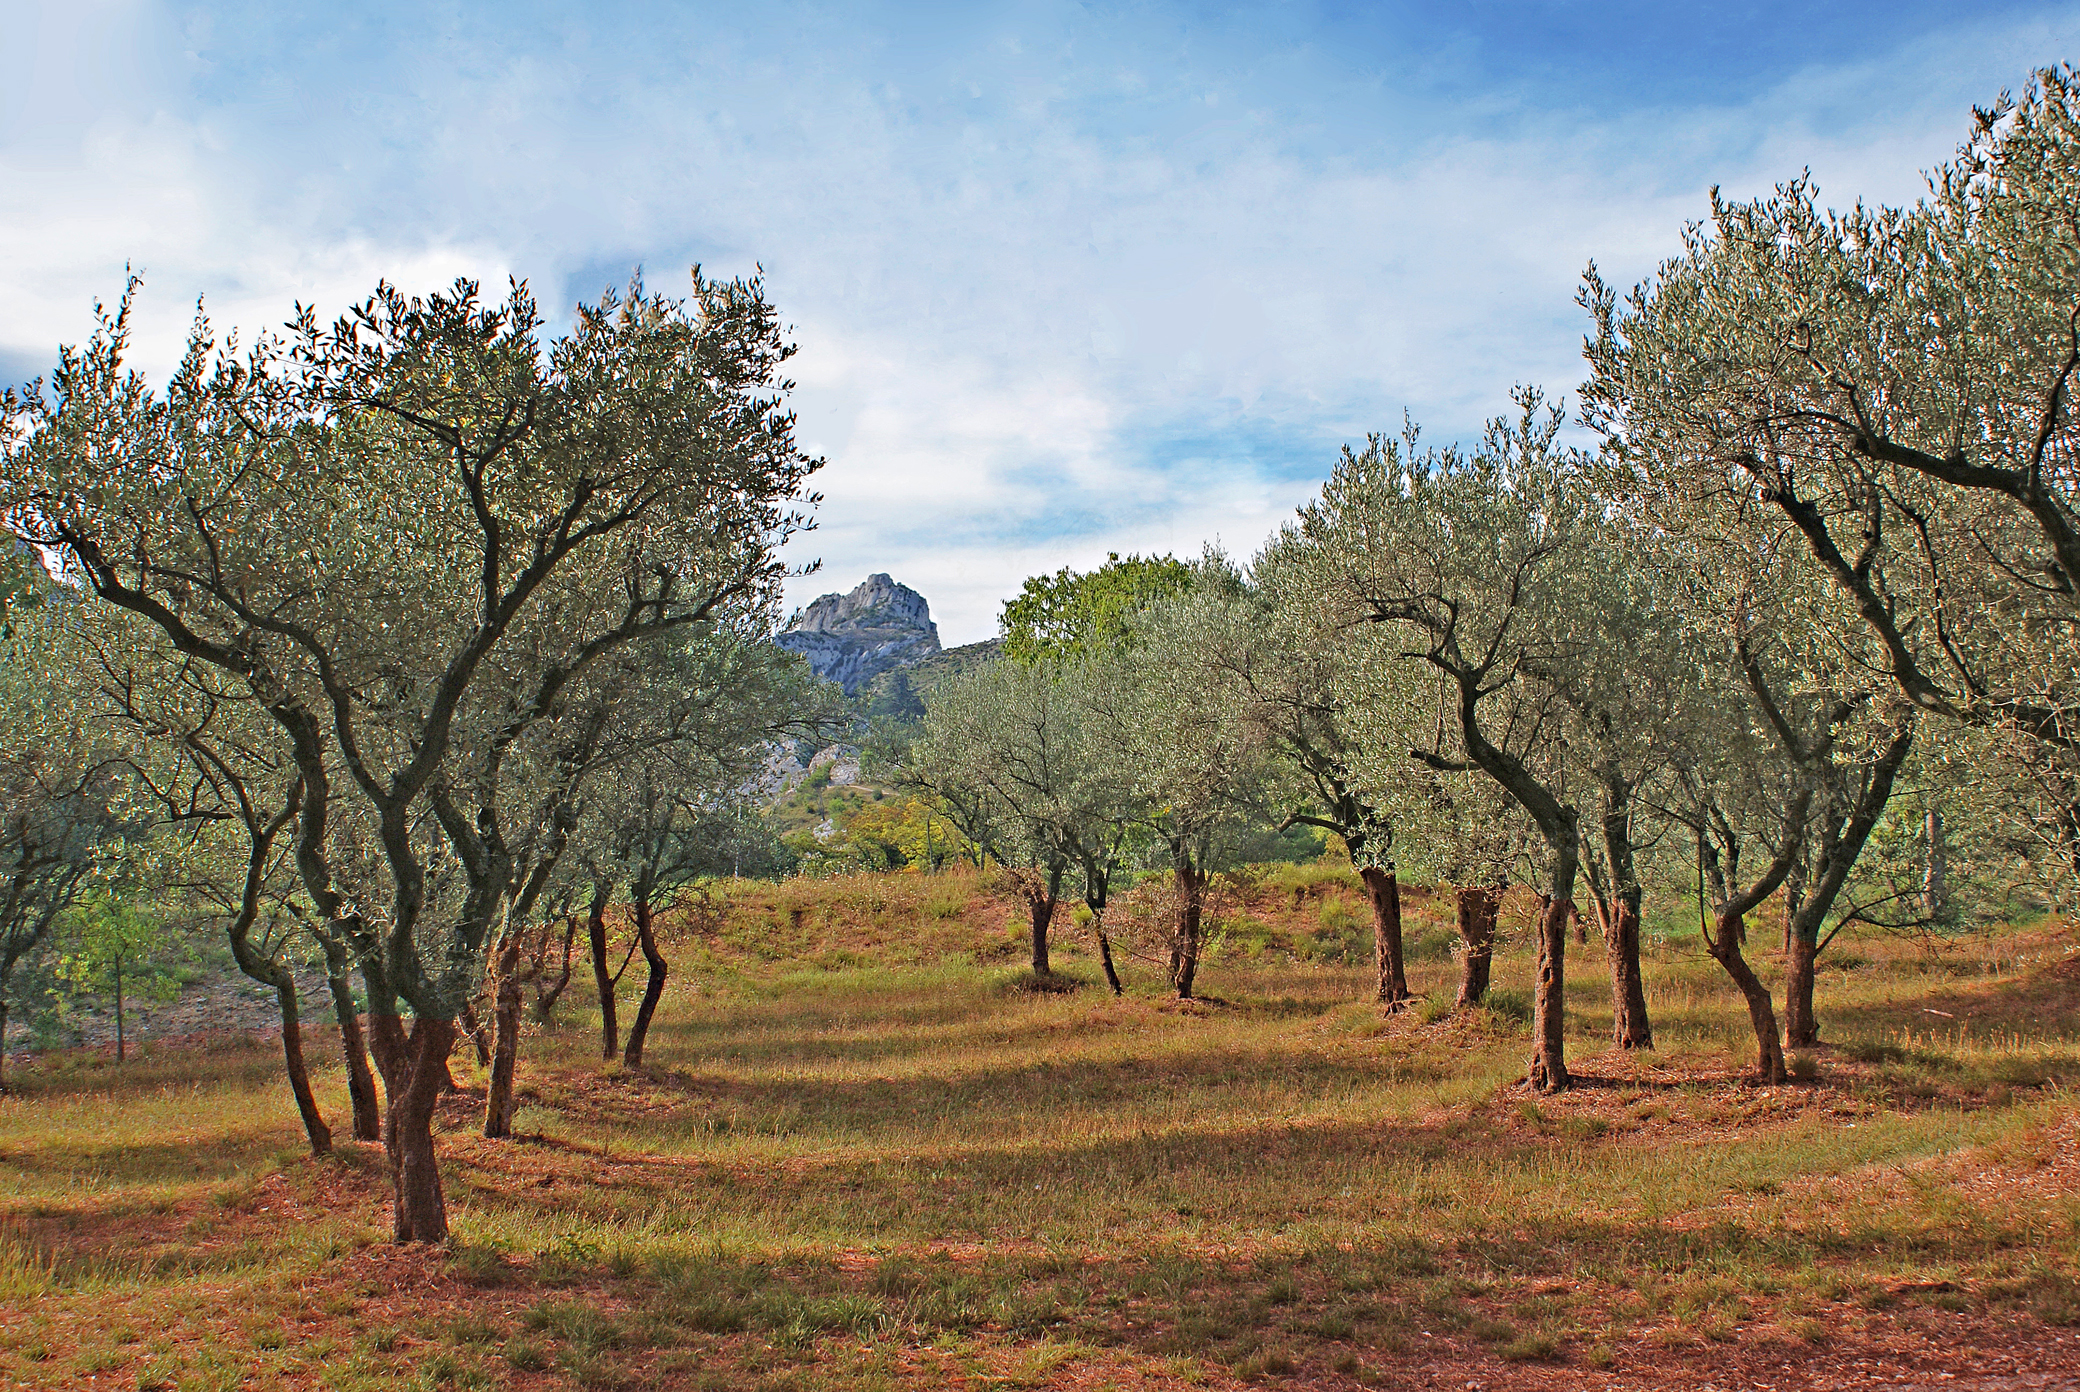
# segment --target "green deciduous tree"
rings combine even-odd
[[[1137,612],[1192,585],[1196,573],[1191,563],[1169,556],[1143,558],[1112,553],[1104,565],[1083,573],[1066,567],[1051,576],[1036,576],[1025,581],[1019,596],[1006,602],[1000,619],[1006,655],[1020,662],[1099,655],[1126,643]]]

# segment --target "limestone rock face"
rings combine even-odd
[[[826,594],[814,601],[776,641],[783,647],[803,655],[818,675],[837,682],[849,696],[878,674],[922,661],[940,652],[939,637],[925,598],[884,573],[871,576],[847,595]]]

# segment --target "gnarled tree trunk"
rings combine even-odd
[[[1102,968],[1108,985],[1116,997],[1123,995],[1123,985],[1116,969],[1108,936],[1103,925],[1103,906],[1093,911],[1092,924],[1093,932],[1100,950]]]
[[[1814,1002],[1814,988],[1819,944],[1794,933],[1791,940],[1786,987],[1785,1031],[1787,1048],[1808,1048],[1818,1044],[1818,1030]]]
[[[390,1093],[384,1138],[393,1162],[394,1234],[399,1242],[439,1243],[448,1237],[448,1226],[431,1125],[447,1073],[447,1058],[458,1035],[454,1022],[423,1015],[416,1017],[405,1047],[406,1073]]]
[[[1359,872],[1371,905],[1374,927],[1378,1001],[1398,1010],[1411,998],[1405,975],[1400,898],[1396,873],[1391,866],[1366,865]]]
[[[535,998],[533,1008],[536,1019],[545,1029],[553,1031],[557,1026],[555,1008],[572,977],[572,949],[579,921],[576,915],[566,916],[563,936],[560,972],[552,979],[544,972],[538,972],[534,979]]]
[[[1570,899],[1549,895],[1544,902],[1538,925],[1538,956],[1533,1028],[1534,1048],[1527,1072],[1530,1085],[1539,1092],[1553,1093],[1565,1090],[1571,1084],[1565,1062],[1565,1022],[1564,1003],[1565,957],[1569,924],[1574,908]],[[1565,879],[1573,880],[1571,868]]]
[[[331,1131],[321,1114],[312,1089],[302,1045],[299,1004],[294,981],[285,970],[274,983],[282,1025],[282,1041],[286,1070],[313,1155],[328,1154],[332,1147]]]
[[[1172,980],[1180,999],[1191,999],[1200,954],[1206,874],[1187,857],[1179,857],[1176,864],[1176,880],[1180,898],[1177,924],[1172,956]]]
[[[458,1014],[462,1032],[470,1041],[475,1051],[479,1068],[489,1068],[491,1060],[491,1050],[487,1032],[480,1021],[471,1002],[465,1001]]]
[[[353,1134],[358,1141],[377,1141],[381,1134],[381,1110],[367,1046],[353,994],[348,957],[343,945],[325,938],[320,941],[327,961],[327,982],[339,1031],[353,1117]]]
[[[645,959],[648,970],[645,991],[635,1020],[631,1027],[623,1057],[625,1066],[632,1069],[640,1067],[649,1029],[666,984],[668,965],[656,942],[652,912],[648,895],[637,897],[635,905],[638,945]]]
[[[588,932],[591,958],[600,1006],[602,1041],[602,1058],[613,1059],[619,1051],[619,1037],[615,995],[617,981],[608,967],[605,915],[611,886],[601,881],[596,882],[588,916]]]
[[[1787,1075],[1771,994],[1747,962],[1742,951],[1746,930],[1744,917],[1740,913],[1723,912],[1718,914],[1714,939],[1707,941],[1707,951],[1721,964],[1741,992],[1747,1004],[1758,1045],[1758,1071],[1763,1081],[1774,1084],[1784,1082]]]
[[[510,930],[499,945],[493,976],[493,1026],[494,1034],[483,1133],[488,1139],[510,1136],[521,1010],[521,989],[518,973],[520,957],[520,933]]]
[[[1645,999],[1640,956],[1641,890],[1636,886],[1612,894],[1605,940],[1607,960],[1611,976],[1615,1044],[1622,1049],[1652,1049],[1654,1045]]]
[[[1490,983],[1493,947],[1502,893],[1497,886],[1461,886],[1456,893],[1457,927],[1462,940],[1461,977],[1455,1003],[1461,1007],[1479,1004],[1484,998]]]
[[[1036,895],[1028,897],[1032,970],[1038,976],[1051,975],[1049,944],[1049,931],[1056,902],[1053,896]]]
[[[1049,866],[1045,869],[1023,868],[1011,871],[1009,877],[1014,893],[1028,905],[1032,970],[1038,976],[1051,976],[1050,929],[1059,901],[1060,887],[1066,867],[1066,860]]]

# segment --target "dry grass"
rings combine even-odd
[[[1510,1011],[1377,1013],[1335,948],[1362,904],[1346,876],[1306,866],[1236,885],[1222,953],[1203,978],[1218,1002],[1179,1007],[1130,964],[1130,996],[1011,992],[1013,907],[972,876],[805,882],[742,889],[717,933],[677,944],[674,984],[642,1075],[599,1066],[585,1017],[527,1043],[516,1141],[474,1137],[475,1095],[453,1096],[442,1113],[456,1247],[427,1253],[387,1245],[379,1155],[353,1146],[326,1163],[297,1157],[295,1119],[266,1049],[172,1052],[118,1074],[83,1057],[44,1060],[0,1106],[0,1385],[186,1387],[794,1387],[1376,1385],[1588,1386],[1931,1381],[2080,1366],[2080,1129],[2066,1089],[2080,1068],[2062,934],[2002,930],[1954,954],[1883,940],[1838,944],[1857,965],[1822,977],[1823,1050],[1810,1083],[1763,1089],[1746,1082],[1743,1016],[1710,962],[1667,944],[1648,963],[1661,1050],[1640,1058],[1607,1051],[1599,960],[1581,962],[1570,990],[1578,1089],[1535,1100],[1514,1085],[1527,1043]],[[1418,990],[1448,991],[1454,964],[1428,949],[1413,964]],[[1497,981],[1521,991],[1529,966],[1508,943]],[[1443,923],[1412,895],[1412,943]],[[1096,978],[1066,933],[1058,966]]]

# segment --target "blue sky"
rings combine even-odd
[[[34,375],[118,288],[126,261],[144,269],[143,355],[167,367],[198,294],[220,323],[264,327],[300,298],[336,310],[384,276],[421,291],[463,274],[526,277],[555,312],[642,267],[666,288],[695,260],[720,273],[763,268],[796,337],[802,438],[828,459],[822,526],[791,553],[825,570],[795,586],[797,603],[884,569],[927,594],[949,643],[983,638],[1024,575],[1125,550],[1194,552],[1209,539],[1245,555],[1325,476],[1339,444],[1415,416],[1434,439],[1472,434],[1519,380],[1568,393],[1580,377],[1575,281],[1590,257],[1627,282],[1671,252],[1712,185],[1754,194],[1810,166],[1830,201],[1909,199],[1966,131],[1971,107],[2080,48],[2080,3],[1750,5],[1591,4],[1329,5],[490,5],[0,5],[13,61],[0,115],[0,378]]]

